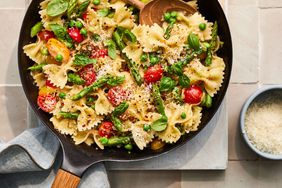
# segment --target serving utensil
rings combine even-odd
[[[171,11],[179,11],[183,12],[187,15],[189,15],[195,13],[196,11],[195,9],[186,3],[182,1],[178,0],[154,0],[146,4],[143,3],[139,0],[123,0],[126,2],[136,7],[140,10],[139,20],[140,24],[145,25],[152,25],[156,23],[161,26],[163,16],[166,12]]]
[[[54,181],[53,188],[75,188],[79,185],[80,178],[87,169],[92,165],[97,163],[106,161],[125,162],[130,162],[152,158],[166,153],[183,145],[199,133],[209,122],[211,120],[221,104],[227,90],[231,74],[232,64],[232,45],[229,27],[226,18],[220,5],[217,0],[198,0],[199,12],[208,20],[212,22],[217,21],[219,28],[219,35],[224,44],[223,48],[217,54],[224,59],[226,65],[225,70],[225,77],[221,87],[217,94],[213,99],[213,106],[207,110],[204,108],[200,126],[199,124],[198,130],[182,136],[178,142],[174,144],[168,144],[161,150],[155,151],[148,149],[141,151],[137,149],[132,150],[130,155],[123,148],[108,148],[104,150],[96,150],[95,147],[90,147],[85,144],[75,145],[71,138],[58,132],[50,121],[51,115],[40,110],[37,105],[38,89],[33,83],[35,83],[28,69],[33,63],[23,52],[23,47],[36,39],[30,39],[30,30],[34,24],[41,20],[38,14],[39,10],[39,4],[44,0],[33,0],[28,9],[23,22],[18,43],[18,66],[22,85],[30,105],[39,119],[42,121],[45,126],[51,130],[54,135],[58,138],[61,144],[63,152],[63,160],[62,165]],[[168,0],[159,0],[163,2]],[[157,10],[151,9],[152,12]]]

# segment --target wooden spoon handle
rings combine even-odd
[[[80,178],[68,172],[61,169],[59,169],[54,181],[52,185],[52,188],[77,188],[80,181]]]
[[[144,8],[145,4],[143,3],[139,0],[124,0],[125,2],[130,4],[134,6],[140,10]]]

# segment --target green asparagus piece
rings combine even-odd
[[[166,116],[165,111],[165,109],[162,98],[161,97],[160,90],[159,92],[159,88],[155,83],[153,86],[153,90],[152,94],[157,108],[158,112],[164,116]]]
[[[166,40],[167,39],[168,40],[170,38],[172,29],[173,29],[174,24],[172,21],[167,28],[166,28],[164,36]]]
[[[122,123],[119,118],[113,115],[112,114],[111,119],[115,127],[118,131],[122,131]]]
[[[118,116],[122,114],[128,109],[129,105],[128,103],[124,102],[123,101],[120,105],[115,108],[112,114],[115,116]]]
[[[120,137],[114,137],[108,138],[107,142],[104,141],[102,137],[100,140],[100,142],[105,146],[112,146],[125,145],[129,144],[131,139],[129,139],[131,138],[127,136],[124,136]]]
[[[46,63],[40,63],[42,64],[37,64],[28,68],[28,70],[35,71],[42,71],[43,67],[48,64]]]
[[[212,64],[212,52],[211,48],[208,48],[207,51],[207,56],[205,60],[205,65],[208,66]]]
[[[109,76],[106,76],[102,77],[95,82],[90,86],[87,87],[82,90],[77,94],[72,97],[71,99],[74,100],[78,100],[82,98],[88,94],[88,93],[92,92],[97,89],[101,87],[107,83],[108,79]]]
[[[62,111],[58,114],[64,117],[62,118],[71,119],[77,119],[79,115],[79,113],[64,112]]]
[[[79,75],[72,73],[68,73],[68,82],[71,82],[78,85],[82,85],[85,84],[85,80],[82,79]]]
[[[42,22],[39,22],[35,24],[31,29],[30,35],[31,37],[35,37],[37,34],[38,33],[43,29],[43,25]]]
[[[212,38],[210,43],[211,47],[211,50],[215,50],[217,46],[217,42],[218,30],[218,25],[216,21],[215,22],[212,29]]]

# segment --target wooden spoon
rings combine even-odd
[[[126,2],[134,6],[140,10],[140,15],[139,20],[140,24],[146,25],[150,25],[150,26],[157,22],[158,26],[162,24],[162,19],[164,14],[169,11],[181,11],[188,15],[194,14],[196,11],[195,9],[186,3],[182,1],[178,0],[154,0],[146,4],[143,3],[139,0],[123,0]]]

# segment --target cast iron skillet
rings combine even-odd
[[[220,5],[217,0],[198,0],[199,8],[200,13],[204,15],[209,21],[218,21],[219,29],[219,35],[224,44],[223,48],[218,53],[219,56],[223,58],[226,64],[225,75],[224,81],[220,90],[213,100],[213,105],[209,110],[204,109],[203,114],[202,121],[197,132],[193,132],[184,136],[175,144],[171,145],[167,145],[160,151],[153,151],[149,149],[145,149],[144,151],[134,150],[129,154],[124,149],[108,148],[104,150],[96,150],[95,147],[90,147],[86,145],[75,145],[70,137],[61,134],[55,130],[52,124],[49,120],[51,116],[47,113],[40,110],[37,105],[38,88],[33,84],[33,80],[27,68],[34,63],[23,53],[23,46],[36,40],[30,38],[30,29],[36,22],[40,21],[40,17],[38,13],[39,9],[39,3],[43,0],[33,0],[30,5],[25,16],[20,33],[18,49],[18,57],[19,61],[18,66],[22,84],[27,98],[32,108],[43,123],[47,127],[51,130],[53,134],[57,136],[60,141],[63,151],[64,158],[63,161],[62,166],[57,175],[55,182],[52,186],[65,187],[76,187],[79,182],[79,177],[81,177],[88,167],[96,163],[104,161],[111,161],[124,162],[148,159],[161,155],[181,146],[192,139],[195,136],[205,127],[215,114],[221,103],[225,95],[229,82],[232,65],[232,45],[230,32],[226,18]]]

